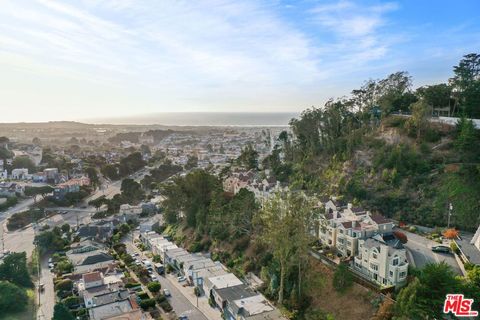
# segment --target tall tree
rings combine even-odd
[[[27,260],[25,252],[19,252],[17,253],[13,253],[4,258],[3,262],[0,266],[0,280],[6,280],[11,282],[17,285],[25,287],[31,287],[33,284],[27,269]]]
[[[454,76],[449,80],[452,86],[454,87],[461,110],[470,117],[475,118],[480,118],[480,54],[475,53],[471,53],[464,56],[457,66],[454,66]]]
[[[302,301],[302,275],[303,271],[302,267],[305,263],[308,255],[308,244],[310,240],[310,229],[312,225],[315,214],[312,203],[302,194],[298,193],[288,193],[284,195],[277,193],[275,196],[266,202],[258,213],[255,220],[260,229],[259,233],[263,241],[271,250],[280,267],[279,273],[280,283],[278,291],[278,304],[284,304],[285,285],[286,277],[293,266],[297,267],[298,272],[297,285],[298,290],[297,297],[298,301]]]

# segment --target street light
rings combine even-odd
[[[450,226],[450,221],[452,213],[453,207],[452,203],[449,203],[448,210],[449,210],[448,213],[448,217],[447,228],[451,227]]]

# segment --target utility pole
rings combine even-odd
[[[450,202],[448,206],[448,216],[447,229],[450,228],[450,223],[453,207],[452,203]]]

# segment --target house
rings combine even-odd
[[[97,271],[89,273],[87,273],[83,274],[82,276],[83,288],[86,289],[90,289],[90,288],[99,286],[103,285],[103,276],[101,272]]]
[[[256,320],[286,320],[286,318],[282,315],[278,309],[274,308],[268,300],[261,294],[257,294],[252,296],[242,297],[232,302],[227,304],[226,314],[228,315],[227,319]]]
[[[358,253],[355,257],[353,267],[367,278],[372,281],[384,286],[393,286],[397,287],[406,283],[408,272],[408,262],[406,256],[406,250],[401,243],[391,232],[390,234],[376,235],[367,239],[359,240],[359,246]]]
[[[16,183],[12,182],[0,182],[0,196],[7,197],[14,197],[18,195],[23,195],[24,193],[24,187]]]
[[[86,186],[90,185],[90,179],[86,177],[83,177],[79,178],[71,179],[65,182],[58,185],[54,188],[54,198],[57,200],[62,200],[65,198],[66,194],[70,193],[79,192],[81,186]]]
[[[58,183],[59,179],[59,173],[58,168],[47,168],[43,171],[45,178],[45,182],[54,184]]]
[[[15,180],[25,180],[30,178],[31,176],[28,172],[28,168],[15,168],[17,169],[13,169],[11,173],[11,178]]]
[[[135,206],[127,204],[122,204],[121,206],[120,204],[119,214],[133,214],[138,215],[142,213],[142,207],[140,206]]]
[[[211,297],[214,289],[220,289],[228,287],[237,286],[243,284],[243,282],[235,276],[235,275],[231,273],[227,273],[227,274],[222,275],[205,279],[204,284],[204,291],[206,295]]]
[[[92,224],[86,225],[79,227],[77,231],[74,234],[74,236],[78,237],[82,240],[95,240],[101,242],[105,242],[113,235],[113,231],[114,227],[112,223],[106,223],[100,226],[98,222],[97,224]]]
[[[105,251],[96,247],[88,247],[88,251],[87,248],[76,248],[68,250],[66,253],[67,258],[72,262],[74,269],[74,273],[80,274],[98,269],[107,267],[113,263],[114,261],[113,257],[111,256]]]
[[[236,300],[243,299],[253,296],[259,295],[246,285],[242,283],[242,284],[234,286],[230,286],[222,288],[213,288],[211,295],[217,306],[225,313],[226,313],[228,309],[228,305]],[[236,319],[236,312],[232,311],[230,316],[234,319]],[[226,318],[228,319],[228,315]]]
[[[347,257],[356,255],[358,251],[358,243],[359,239],[365,239],[376,234],[391,233],[393,228],[393,223],[389,220],[378,214],[372,214],[368,211],[360,207],[355,207],[351,204],[345,205],[337,200],[331,199],[325,203],[325,213],[320,215],[318,226],[318,237],[321,242],[326,245],[334,248],[343,256]]]
[[[214,262],[215,264],[214,266],[198,269],[192,270],[188,272],[189,281],[202,290],[205,295],[205,280],[209,278],[220,276],[228,273],[226,268],[219,262]]]
[[[133,296],[130,296],[122,300],[115,301],[97,306],[88,309],[89,313],[90,320],[96,320],[113,319],[117,318],[122,315],[131,313],[133,311],[140,310],[137,302]]]

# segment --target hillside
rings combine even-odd
[[[297,186],[324,195],[337,195],[398,220],[430,226],[442,226],[447,224],[448,203],[452,203],[454,209],[451,219],[452,225],[465,230],[474,230],[480,221],[478,215],[480,207],[480,181],[478,151],[474,149],[463,152],[457,147],[458,133],[455,127],[434,123],[428,123],[428,135],[418,139],[408,132],[409,117],[389,116],[382,120],[378,126],[372,130],[363,131],[351,152],[342,156],[321,153],[304,161],[289,179]]]

